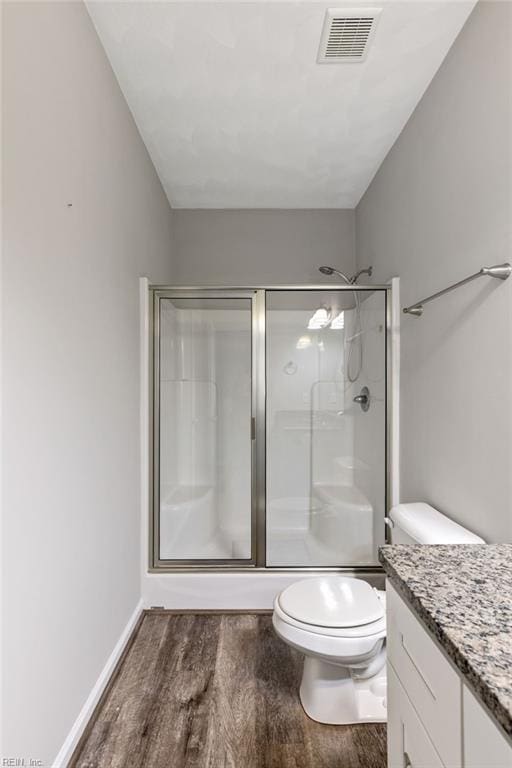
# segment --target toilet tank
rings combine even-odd
[[[391,544],[484,544],[484,540],[464,527],[456,523],[428,504],[417,502],[419,503],[401,504],[393,507],[389,514],[391,537]]]

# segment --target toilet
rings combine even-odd
[[[304,711],[313,720],[327,724],[344,724],[386,721],[386,637],[385,592],[376,589],[363,580],[336,574],[326,574],[295,582],[281,592],[274,601],[273,626],[278,636],[286,643],[304,654],[304,665],[299,694]],[[386,521],[390,529],[392,543],[409,544],[426,544],[485,543],[481,538],[451,520],[428,504],[414,503],[395,506]]]

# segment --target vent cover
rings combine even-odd
[[[326,13],[318,57],[318,63],[360,62],[365,60],[374,35],[381,8],[366,8],[362,7],[355,9],[328,9]]]

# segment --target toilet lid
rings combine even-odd
[[[384,613],[382,604],[373,588],[365,581],[339,576],[326,576],[302,580],[293,584],[284,590],[279,597],[279,604],[284,613],[298,621],[317,626],[339,628],[360,626],[374,622],[382,618]]]

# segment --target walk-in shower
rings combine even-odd
[[[384,540],[388,472],[387,447],[389,312],[389,286],[363,287],[348,278],[346,284],[243,288],[151,288],[152,463],[152,500],[150,562],[152,569],[263,568],[269,569],[370,568],[377,566],[377,548]]]

